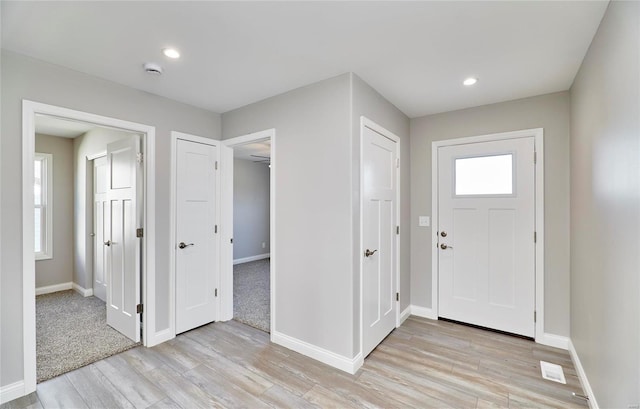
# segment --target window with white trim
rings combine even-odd
[[[35,244],[34,248],[36,260],[52,259],[53,256],[52,245],[52,218],[53,176],[52,165],[53,159],[51,154],[43,153],[35,153],[34,158],[34,232]]]

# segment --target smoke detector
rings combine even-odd
[[[155,75],[161,75],[163,71],[162,67],[159,65],[155,63],[148,62],[143,65],[145,72]]]

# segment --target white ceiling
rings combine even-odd
[[[259,163],[270,163],[271,149],[271,141],[267,139],[267,141],[251,143],[238,146],[234,146],[234,157],[238,159],[248,160]]]
[[[480,105],[569,89],[607,6],[607,2],[578,1],[432,2],[268,2],[151,2],[29,2],[2,1],[2,47],[20,53],[220,113],[302,86],[350,71],[355,72],[410,117]],[[144,74],[142,64],[148,61],[160,62],[166,72],[160,77]],[[171,61],[161,55],[160,50],[167,46],[177,47],[182,53],[181,60]],[[479,83],[470,89],[460,84],[467,76],[478,76]]]

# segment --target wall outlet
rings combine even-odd
[[[265,249],[266,247],[266,243],[264,242],[262,242],[262,248]]]

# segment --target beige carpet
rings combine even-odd
[[[234,265],[234,319],[248,325],[266,332],[270,332],[270,258],[256,261]]]
[[[72,290],[36,296],[36,329],[37,379],[38,383],[126,350],[138,345],[106,324],[106,310],[105,303],[96,297],[84,297]]]

